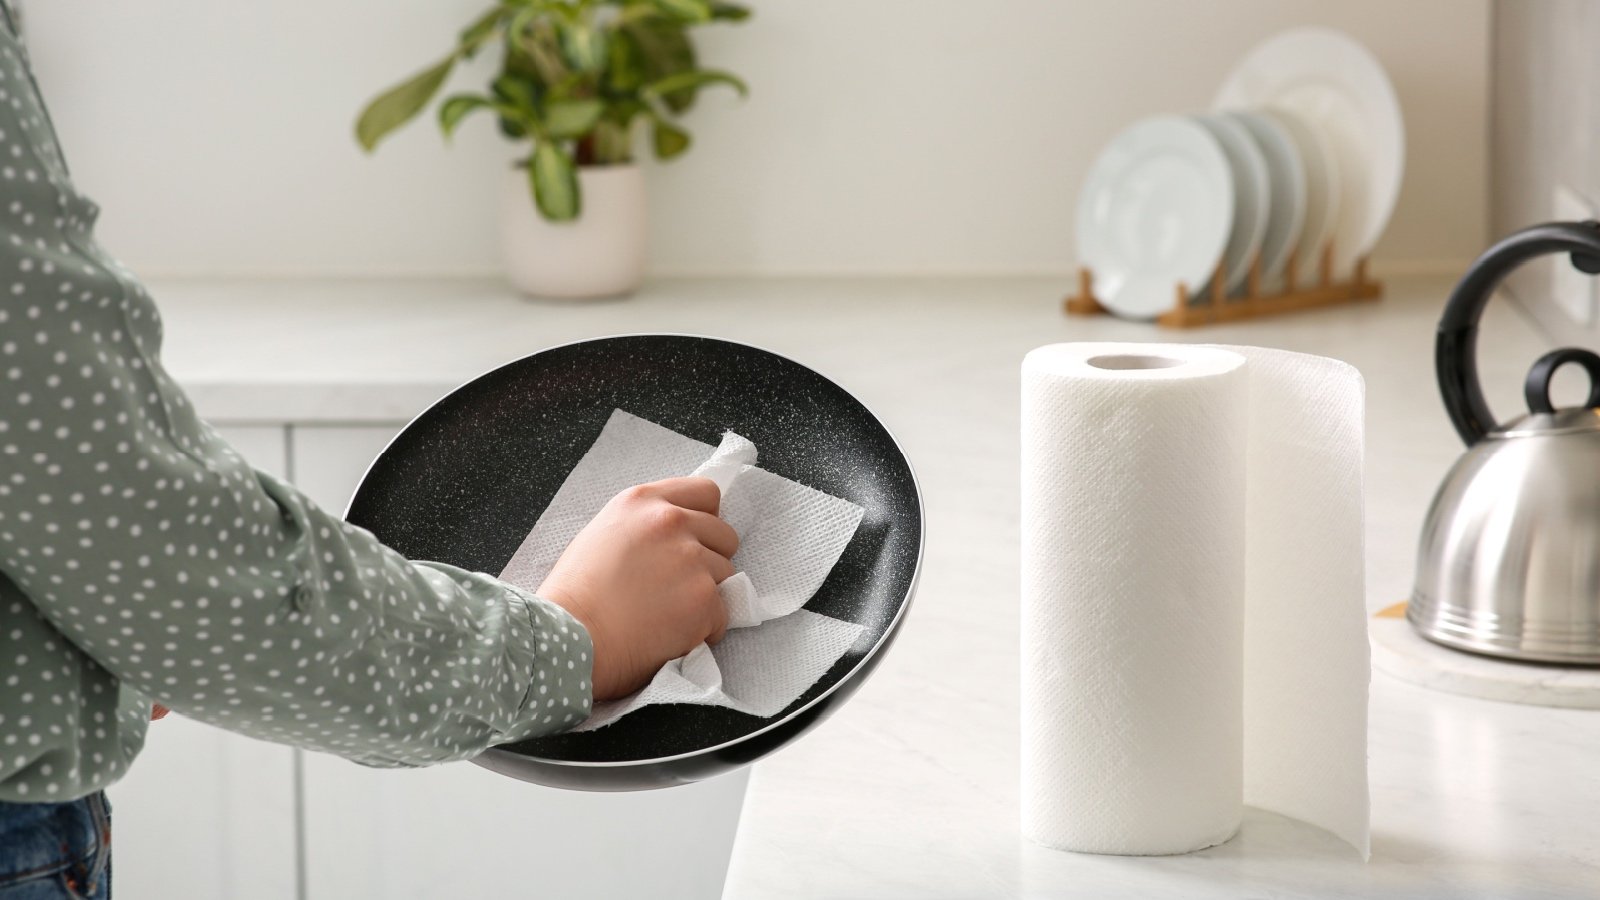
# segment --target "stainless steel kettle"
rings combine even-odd
[[[1577,347],[1556,350],[1540,358],[1528,373],[1525,390],[1529,413],[1500,426],[1482,396],[1475,359],[1478,320],[1500,279],[1525,261],[1545,254],[1569,254],[1573,265],[1589,274],[1600,273],[1600,223],[1539,224],[1508,236],[1482,254],[1450,296],[1436,339],[1436,370],[1447,411],[1469,450],[1448,473],[1427,515],[1421,537],[1415,589],[1407,609],[1408,620],[1424,637],[1451,647],[1510,659],[1575,664],[1600,664],[1600,355]],[[1554,371],[1568,363],[1584,367],[1591,382],[1587,400],[1582,408],[1553,409],[1548,390]]]

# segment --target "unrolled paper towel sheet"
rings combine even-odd
[[[1049,846],[1091,852],[1146,855],[1188,852],[1225,841],[1237,830],[1244,802],[1330,830],[1367,856],[1369,843],[1366,730],[1369,663],[1363,605],[1363,384],[1354,368],[1334,360],[1261,348],[1159,344],[1057,344],[1033,350],[1022,365],[1022,826],[1029,838]]]
[[[730,431],[716,448],[617,409],[612,413],[596,442],[571,472],[499,577],[529,591],[537,588],[572,539],[616,493],[634,485],[691,474],[712,478],[723,491],[719,514],[739,533],[742,544],[732,560],[736,573],[718,587],[729,614],[729,632],[715,648],[703,645],[663,667],[645,688],[629,697],[595,704],[590,717],[574,730],[594,730],[650,703],[684,703],[723,706],[764,717],[775,715],[805,692],[852,647],[864,627],[801,609],[827,577],[864,516],[861,507],[755,467],[757,447]]]

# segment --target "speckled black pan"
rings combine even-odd
[[[818,724],[863,683],[897,632],[915,587],[923,542],[923,509],[912,468],[892,436],[868,409],[840,386],[797,362],[762,349],[712,338],[674,335],[640,335],[597,339],[544,350],[491,371],[444,397],[410,423],[372,463],[347,511],[346,517],[410,558],[434,560],[495,574],[502,569],[567,475],[594,441],[612,410],[619,408],[713,445],[730,428],[756,443],[763,468],[863,506],[864,521],[841,559],[806,609],[866,626],[856,645],[815,686],[778,715],[768,720],[722,708],[685,705],[647,706],[598,731],[530,740],[492,749],[476,760],[486,767],[524,780],[584,790],[639,790],[703,780],[753,762]]]

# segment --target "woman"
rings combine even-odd
[[[592,701],[630,694],[666,661],[722,634],[726,617],[714,585],[729,575],[738,537],[717,517],[719,493],[710,480],[682,477],[619,494],[573,542],[534,595],[487,576],[438,563],[411,562],[311,503],[295,489],[251,467],[201,420],[160,362],[161,321],[147,293],[92,238],[97,207],[73,189],[9,10],[0,0],[0,900],[109,896],[109,812],[101,790],[122,776],[142,745],[153,704],[240,733],[381,766],[415,766],[469,758],[491,745],[559,731],[585,719]]]

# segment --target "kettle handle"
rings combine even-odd
[[[1437,330],[1435,360],[1436,372],[1445,405],[1455,429],[1469,447],[1498,427],[1482,393],[1476,366],[1476,344],[1479,319],[1496,286],[1510,272],[1531,258],[1554,253],[1571,253],[1573,265],[1588,274],[1600,274],[1600,222],[1545,223],[1520,230],[1495,243],[1478,258],[1452,292]]]

